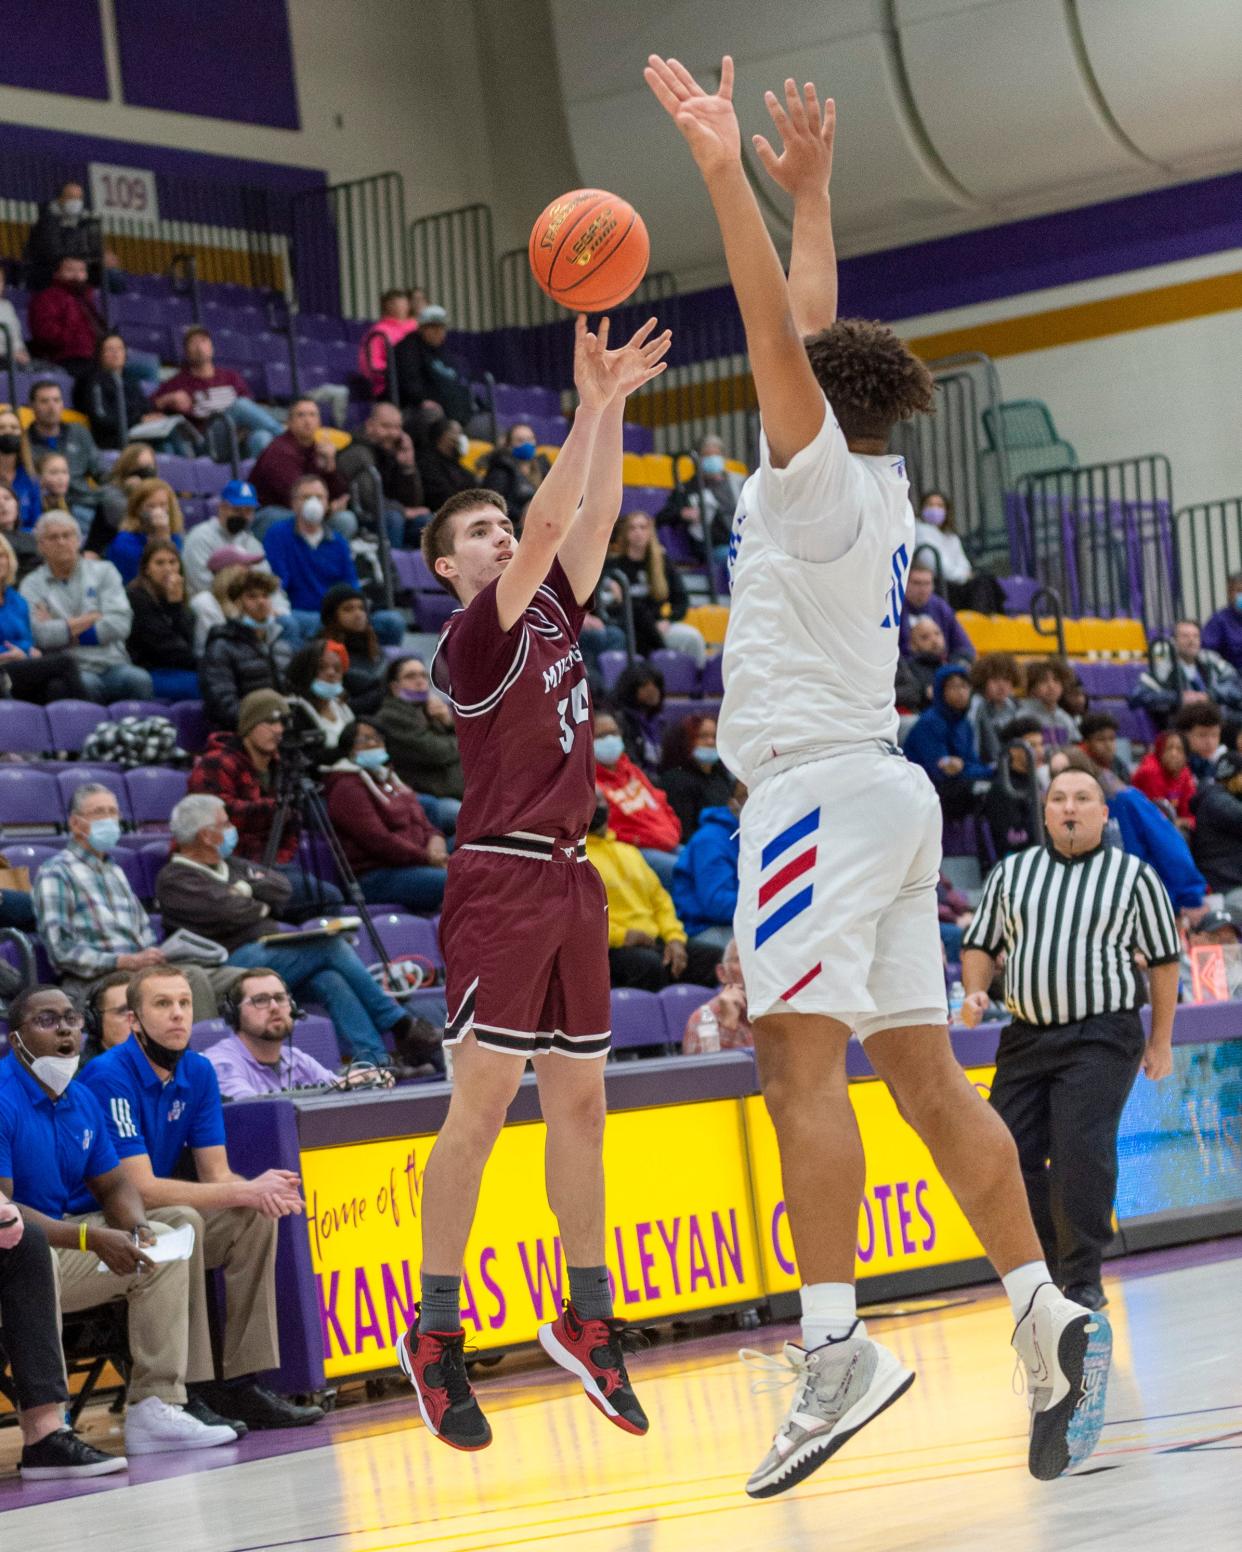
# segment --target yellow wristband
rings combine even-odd
[[[79,1224],[79,1248],[82,1252],[86,1252],[88,1247],[87,1242],[88,1224],[84,1221]]]

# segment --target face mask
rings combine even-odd
[[[32,1074],[57,1096],[63,1094],[79,1069],[80,1059],[79,1055],[67,1056],[46,1056],[33,1057],[19,1035],[13,1032],[11,1039],[14,1044],[19,1046],[28,1061]]]
[[[458,456],[464,458],[467,454],[469,450],[469,438],[463,433],[457,438],[456,445],[456,449]]]
[[[259,620],[247,614],[242,614],[239,618],[242,623],[253,630],[260,631],[265,629],[268,622],[265,620]]]
[[[239,835],[235,826],[230,825],[224,829],[218,848],[220,859],[225,860],[233,854],[238,843]]]
[[[535,441],[527,441],[512,445],[511,450],[513,457],[519,461],[528,461],[534,458],[537,450]]]
[[[410,704],[426,704],[428,697],[428,691],[400,688],[397,692],[398,699]]]
[[[718,760],[718,751],[713,747],[695,747],[692,751],[694,759],[704,767],[714,766]]]
[[[364,770],[380,770],[388,763],[388,758],[386,748],[367,748],[356,751],[353,757],[354,763]]]
[[[175,1049],[167,1047],[154,1040],[148,1033],[135,1023],[135,1035],[142,1049],[157,1066],[171,1073],[175,1071],[184,1054],[185,1048]]]
[[[342,694],[343,688],[341,682],[330,682],[317,678],[312,681],[311,692],[316,698],[329,701],[334,700]]]
[[[943,525],[947,517],[947,512],[942,508],[931,506],[925,506],[920,514],[923,521],[938,528]]]
[[[70,199],[62,202],[61,207],[63,214],[71,218],[79,217],[83,213],[84,207],[84,201],[80,199]]]
[[[622,737],[618,734],[599,736],[594,741],[594,749],[597,762],[608,767],[614,766],[619,760],[624,752],[624,745]]]
[[[89,842],[92,848],[103,853],[108,853],[117,846],[121,832],[120,822],[116,819],[100,819],[91,822],[89,828]]]
[[[239,534],[248,527],[248,519],[245,514],[229,514],[223,525],[226,531],[231,535]]]
[[[721,454],[708,454],[700,457],[700,470],[702,474],[710,477],[723,475],[725,471],[725,457]]]
[[[0,434],[0,454],[12,455],[18,453],[21,448],[21,435],[14,433]]]
[[[310,497],[303,502],[300,513],[302,520],[312,526],[319,526],[324,520],[326,513],[325,503],[319,497]]]

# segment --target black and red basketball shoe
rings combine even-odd
[[[592,1403],[619,1428],[636,1436],[648,1432],[648,1420],[631,1387],[625,1364],[624,1351],[647,1345],[644,1338],[619,1319],[581,1319],[570,1301],[565,1301],[562,1314],[555,1322],[539,1327],[539,1342],[557,1364],[578,1378]]]
[[[429,1431],[450,1446],[463,1451],[480,1451],[492,1442],[491,1429],[478,1404],[468,1378],[464,1352],[465,1330],[448,1333],[419,1332],[416,1323],[396,1345],[399,1363],[415,1390],[420,1412]]]

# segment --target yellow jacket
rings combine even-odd
[[[629,930],[637,930],[664,941],[686,941],[686,933],[676,914],[671,897],[636,847],[616,840],[610,829],[605,836],[590,834],[586,837],[587,856],[604,881],[609,909],[609,948],[621,947]]]

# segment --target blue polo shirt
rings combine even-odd
[[[170,1080],[162,1081],[145,1056],[136,1038],[132,1037],[93,1060],[84,1071],[80,1081],[88,1086],[101,1108],[110,1140],[120,1158],[148,1155],[154,1175],[163,1179],[173,1176],[184,1149],[224,1145],[226,1140],[220,1091],[214,1068],[205,1056],[187,1049]]]
[[[0,1177],[13,1180],[12,1199],[58,1220],[70,1213],[96,1211],[99,1205],[84,1183],[118,1167],[118,1158],[107,1131],[98,1099],[76,1078],[56,1101],[51,1099],[14,1053],[0,1062]]]

